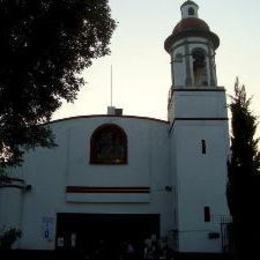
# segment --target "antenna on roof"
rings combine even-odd
[[[110,89],[111,87],[110,92],[110,97],[111,99],[110,102],[111,100],[110,105],[112,108],[113,104],[113,67],[111,64],[111,84]]]
[[[110,77],[111,75],[110,90],[110,106],[107,107],[107,114],[110,115],[122,116],[123,112],[123,109],[114,107],[113,104],[113,67],[111,64],[111,72]]]

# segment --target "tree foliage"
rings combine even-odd
[[[241,86],[238,79],[236,79],[234,90],[234,95],[230,106],[232,117],[231,125],[232,129],[231,144],[231,156],[228,164],[229,168],[227,192],[228,205],[233,218],[234,232],[234,236],[237,248],[240,252],[243,249],[248,249],[253,247],[254,243],[255,232],[259,226],[257,216],[257,206],[259,202],[260,188],[259,172],[260,162],[260,154],[258,151],[258,140],[255,136],[257,125],[257,118],[255,117],[250,109],[251,99],[247,98],[245,87],[244,85]]]
[[[0,230],[0,250],[9,249],[11,249],[13,244],[19,239],[22,237],[22,233],[21,230],[12,227],[8,229],[2,228],[4,229]]]
[[[52,113],[60,107],[63,100],[70,102],[75,100],[77,92],[84,83],[80,73],[85,68],[89,67],[95,59],[110,53],[108,46],[112,33],[115,28],[115,22],[111,17],[111,13],[108,4],[108,0],[6,0],[0,0],[0,124],[0,166],[15,165],[21,162],[24,149],[29,149],[38,146],[50,147],[54,145],[52,133],[46,124],[50,120]]]

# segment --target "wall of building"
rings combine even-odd
[[[18,231],[22,229],[21,222],[22,224],[22,215],[23,195],[26,187],[25,183],[23,179],[23,171],[19,168],[10,168],[8,172],[10,177],[8,178],[2,177],[0,184],[0,231],[4,232],[15,227]],[[19,240],[13,245],[13,249],[19,247]]]
[[[0,228],[4,228],[4,230],[8,230],[10,228],[15,228],[20,229],[21,227],[21,219],[22,195],[22,191],[20,188],[12,187],[2,187],[0,190],[0,223],[5,225],[1,225]]]
[[[177,167],[176,171],[177,177],[178,203],[179,243],[179,250],[182,252],[221,252],[221,235],[220,224],[221,216],[229,214],[226,203],[226,181],[227,175],[226,162],[228,154],[228,130],[227,121],[209,121],[199,120],[197,121],[178,121],[175,123],[174,134],[175,143],[178,150],[175,157]],[[210,207],[210,212],[211,218],[210,222],[204,222],[204,207]],[[219,234],[219,239],[209,239],[208,236],[212,231]],[[202,154],[202,147],[201,142],[203,139],[206,143],[206,154]]]
[[[171,127],[171,170],[175,178],[174,182],[176,186],[176,202],[178,249],[181,252],[221,252],[221,216],[229,216],[226,200],[227,161],[229,149],[229,137],[226,98],[224,88],[218,87],[210,89],[194,89],[190,88],[184,89],[173,89],[169,109],[169,116]],[[205,206],[210,208],[210,222],[205,222],[204,210]],[[209,233],[216,233],[220,236],[215,239],[209,239]],[[202,142],[205,142],[206,153],[202,152]]]
[[[32,185],[32,190],[24,194],[23,212],[22,221],[23,237],[21,241],[21,248],[36,249],[54,249],[55,243],[56,213],[71,213],[122,214],[161,214],[161,234],[165,236],[172,227],[173,211],[173,197],[172,192],[166,191],[165,187],[169,185],[170,174],[169,167],[169,157],[168,124],[162,122],[144,119],[121,117],[104,117],[81,118],[57,122],[51,125],[55,135],[58,146],[52,149],[46,149],[40,148],[27,154],[23,168],[26,183]],[[124,129],[128,138],[128,165],[89,165],[90,147],[90,138],[95,129],[105,123],[116,124]],[[121,194],[120,199],[107,194],[106,198],[100,194],[73,194],[66,193],[66,186],[109,187],[150,187],[150,193],[140,197],[134,202],[130,194]],[[45,237],[45,230],[49,229],[49,236]]]
[[[175,91],[171,101],[173,105],[172,110],[173,118],[227,118],[227,109],[224,88],[217,87],[212,91],[203,90],[185,91]]]

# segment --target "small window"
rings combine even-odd
[[[206,206],[208,207],[204,207],[204,222],[210,222],[211,220],[210,211],[210,207]]]
[[[195,13],[194,8],[190,7],[188,10],[188,15],[189,15],[193,16]]]
[[[127,137],[123,129],[117,125],[111,124],[105,124],[105,125],[98,127],[93,134],[91,140],[90,163],[95,164],[127,164]]]
[[[201,144],[202,154],[206,154],[207,150],[206,141],[205,140],[201,140]]]

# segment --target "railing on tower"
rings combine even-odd
[[[229,215],[211,215],[212,222],[220,225],[221,239],[222,251],[223,253],[227,253],[231,252],[232,246],[232,234],[231,230],[232,226],[232,217]]]
[[[221,229],[221,233],[222,249],[223,253],[227,253],[231,252],[233,240],[232,242],[232,230],[231,232],[232,226],[232,218],[229,216],[222,216],[221,219],[220,223]]]

